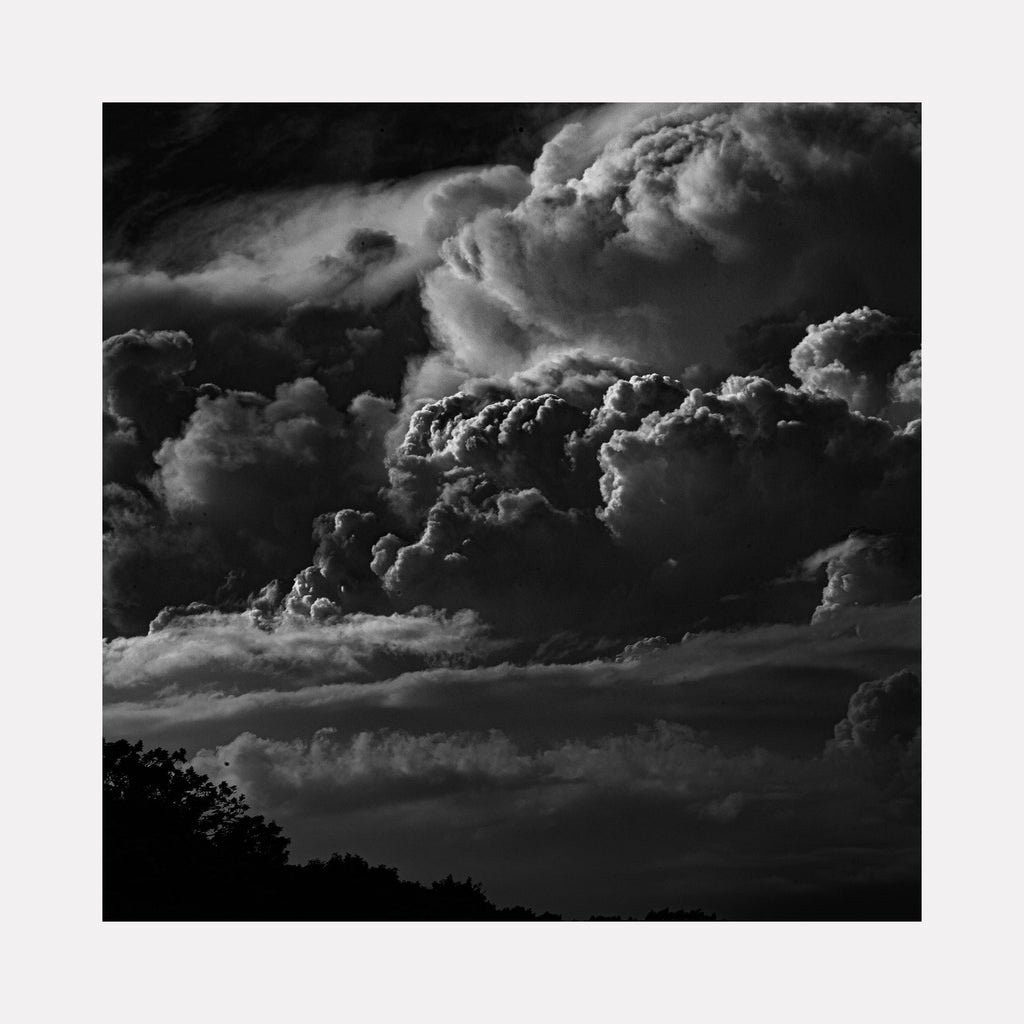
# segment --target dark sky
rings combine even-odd
[[[104,116],[104,644],[107,735],[187,748],[197,769],[234,784],[292,837],[295,860],[347,849],[421,879],[472,874],[495,901],[584,916],[696,905],[728,917],[916,916],[920,873],[920,113],[908,105],[106,105]]]

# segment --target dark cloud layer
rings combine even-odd
[[[920,115],[914,106],[785,104],[609,106],[117,106],[107,107],[103,383],[106,733],[189,748],[197,768],[241,787],[255,808],[283,823],[300,858],[348,848],[419,878],[472,873],[496,900],[576,913],[638,914],[653,906],[703,906],[727,916],[916,916],[919,907],[921,502]]]

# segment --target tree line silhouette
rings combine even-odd
[[[251,812],[236,787],[214,782],[185,765],[185,750],[143,749],[143,744],[120,740],[103,743],[103,920],[383,920],[397,921],[562,920],[560,915],[517,906],[498,908],[471,877],[459,882],[450,875],[427,886],[400,878],[397,870],[348,853],[296,866],[288,862],[289,841],[277,824]],[[651,910],[643,920],[716,920],[700,910],[665,910]],[[622,918],[590,917],[592,921]]]

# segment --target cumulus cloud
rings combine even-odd
[[[909,746],[920,732],[921,722],[921,683],[919,677],[911,670],[903,670],[884,679],[868,681],[862,684],[851,698],[847,715],[835,727],[834,749],[876,750],[888,748],[894,744]]]
[[[190,413],[201,390],[185,383],[185,378],[195,366],[194,346],[190,337],[182,331],[130,331],[107,338],[103,344],[103,395],[104,482],[137,485],[139,476],[152,468],[150,455],[163,439],[176,433]]]
[[[213,383],[224,389],[255,390],[269,397],[277,385],[310,375],[326,387],[335,405],[343,406],[362,390],[398,397],[408,360],[427,351],[429,344],[423,325],[418,291],[414,278],[371,309],[342,297],[336,300],[306,296],[272,301],[272,293],[261,289],[256,295],[213,301],[188,291],[179,281],[164,299],[145,295],[121,317],[110,318],[107,327],[119,330],[124,323],[143,327],[172,322],[188,332],[193,347],[189,383]],[[324,273],[358,279],[383,260],[358,260],[343,247],[342,256],[329,258]],[[348,241],[358,243],[359,232]]]
[[[319,541],[314,564],[296,575],[291,590],[284,600],[284,610],[291,615],[304,615],[320,620],[332,618],[368,605],[376,605],[375,610],[382,610],[378,580],[372,569],[373,548],[380,536],[379,518],[372,512],[360,513],[349,508],[335,514],[319,516],[314,523],[314,535]],[[270,604],[266,610],[272,615],[276,605]],[[253,606],[258,613],[264,610],[257,605]]]
[[[363,390],[397,398],[408,358],[428,350],[418,291],[418,273],[437,260],[436,245],[426,234],[427,200],[450,175],[433,175],[402,183],[270,192],[231,199],[178,215],[163,225],[160,236],[129,259],[110,261],[104,267],[104,330],[110,335],[144,331],[158,334],[171,325],[191,340],[190,383],[212,382],[225,389],[254,390],[270,398],[276,386],[310,375],[324,385],[336,406],[343,407]],[[174,433],[168,430],[156,437],[156,442]]]
[[[505,633],[534,637],[549,633],[552,626],[565,629],[580,624],[581,614],[596,594],[609,594],[601,555],[609,542],[599,522],[574,510],[563,511],[553,506],[537,488],[501,491],[479,504],[438,502],[429,513],[422,533],[414,542],[394,547],[373,565],[391,599],[401,607],[426,602],[444,608],[469,607],[480,610],[487,620]],[[578,594],[578,603],[567,610],[565,601]],[[590,558],[584,557],[590,540],[594,544]]]
[[[297,529],[307,529],[316,513],[346,496],[371,495],[384,479],[380,468],[382,449],[360,457],[348,416],[332,408],[321,385],[307,377],[279,387],[272,401],[254,393],[232,392],[213,398],[201,398],[180,437],[166,440],[156,455],[159,489],[170,510],[197,509],[217,518],[229,517],[238,527],[253,529],[257,523],[284,533]],[[360,439],[372,450],[373,436]]]
[[[139,476],[152,468],[144,445],[141,441],[135,424],[130,420],[104,411],[102,418],[103,447],[102,451],[104,484],[130,486],[138,480]]]
[[[764,380],[732,378],[716,393],[691,392],[675,411],[648,416],[636,431],[616,433],[601,449],[603,518],[617,537],[634,548],[710,570],[702,551],[721,564],[722,550],[748,536],[772,537],[772,544],[750,544],[742,563],[751,566],[797,556],[798,552],[873,518],[879,524],[904,520],[909,514],[905,505],[914,492],[904,489],[904,477],[891,474],[892,467],[918,458],[906,439],[883,424],[853,416],[843,404],[823,398],[777,389]]]
[[[808,327],[805,338],[793,348],[789,366],[805,391],[819,390],[843,399],[853,410],[867,415],[895,417],[901,425],[920,415],[920,335],[908,325],[877,310],[863,307],[853,312],[839,315],[826,322]]]
[[[909,360],[897,368],[893,375],[890,385],[890,396],[893,402],[893,412],[907,421],[920,417],[922,394],[922,353],[920,349],[911,353]]]
[[[316,559],[265,607],[326,621],[351,611],[406,612],[424,604],[452,612],[471,608],[501,634],[525,639],[576,633],[578,649],[635,640],[653,627],[675,636],[744,613],[732,595],[768,585],[809,552],[858,531],[912,535],[919,521],[915,501],[920,459],[918,436],[856,414],[840,399],[735,377],[710,393],[659,374],[618,378],[601,393],[605,375],[629,367],[563,359],[537,371],[568,387],[571,401],[551,393],[533,398],[500,397],[500,388],[457,394],[418,410],[383,480],[385,436],[395,421],[387,403],[364,395],[346,415],[334,410],[314,380],[284,386],[273,401],[238,393],[200,399],[180,438],[167,441],[155,456],[160,469],[154,483],[169,511],[247,539],[258,552],[287,548],[289,559],[305,561],[306,542],[286,544],[313,529],[320,546]],[[853,589],[851,569],[833,558],[824,605],[904,598],[909,571],[868,571],[860,541],[843,555],[861,554],[860,585]],[[816,608],[812,585],[780,614],[807,619]],[[363,505],[316,518],[318,509],[354,495]],[[251,496],[237,508],[248,478]]]
[[[295,582],[294,599],[309,608],[319,599],[320,615],[389,603],[399,611],[426,604],[447,609],[472,608],[505,635],[539,635],[555,629],[635,639],[654,628],[670,635],[728,620],[749,606],[732,598],[770,585],[811,552],[847,538],[853,530],[911,537],[919,527],[920,436],[853,412],[845,401],[822,392],[780,388],[758,378],[732,378],[709,392],[657,373],[618,378],[601,392],[606,375],[628,368],[573,358],[538,367],[537,376],[565,388],[567,399],[553,393],[518,399],[494,385],[427,404],[413,414],[399,450],[389,457],[384,510],[360,526],[361,544],[350,549],[348,582],[329,581],[317,565]],[[781,615],[808,618],[817,604],[812,586],[795,585],[777,601]]]
[[[254,261],[278,269],[260,285],[265,296],[283,287],[285,318],[271,332],[259,331],[254,360],[251,331],[222,324],[174,374],[217,369],[217,351],[232,365],[266,366],[260,390],[181,394],[196,406],[180,432],[164,427],[153,488],[172,517],[195,513],[248,539],[267,575],[294,575],[300,536],[331,507],[380,512],[374,492],[387,482],[387,511],[370,551],[361,608],[380,608],[381,593],[403,610],[424,602],[484,609],[490,619],[502,616],[495,596],[523,594],[529,573],[554,590],[550,605],[567,607],[554,584],[559,577],[646,612],[644,593],[688,607],[760,584],[784,565],[767,563],[770,550],[791,561],[858,528],[894,529],[891,505],[915,478],[911,446],[845,423],[811,395],[806,402],[764,383],[715,387],[713,369],[696,367],[698,324],[672,320],[692,299],[684,285],[692,271],[734,289],[730,268],[755,279],[774,243],[764,224],[774,216],[802,227],[826,186],[854,206],[873,195],[872,173],[905,171],[916,162],[916,119],[907,111],[857,107],[702,107],[650,112],[604,112],[565,127],[540,155],[529,182],[515,166],[499,166],[396,187],[267,196],[240,228],[236,209],[225,207],[179,229],[202,231],[219,257],[196,271],[208,285]],[[866,308],[811,328],[791,359],[804,388],[845,398],[856,412],[867,408],[848,378],[859,373],[885,400],[913,392],[913,363],[899,344],[877,345],[896,321]],[[445,263],[425,281],[424,298],[441,351],[415,363],[416,341],[371,323],[303,281],[289,293],[284,268],[313,265],[343,292],[440,241]],[[722,561],[729,546],[757,518],[792,533],[793,541],[758,545],[744,573]],[[409,365],[405,410],[397,417],[352,389],[386,364],[377,393],[388,395]],[[340,596],[314,565],[296,585],[296,601],[327,615]],[[137,475],[130,418],[112,409],[108,449]],[[437,307],[439,288],[462,296],[488,323],[468,326]],[[854,357],[883,348],[908,358],[871,376]],[[349,443],[354,401],[363,402],[362,442]],[[422,384],[448,394],[415,411]],[[720,497],[750,469],[742,502]],[[800,247],[781,230],[790,270]],[[409,424],[382,480],[380,464]],[[624,281],[651,294],[617,296]],[[352,586],[339,607],[359,607]],[[810,525],[807,545],[797,551],[796,536]],[[672,367],[675,377],[650,371],[655,363]],[[523,528],[532,545],[507,539]],[[470,358],[473,345],[486,347],[485,358]],[[839,246],[824,228],[814,237]],[[812,513],[819,496],[831,504]],[[816,147],[801,143],[813,129]]]
[[[309,558],[312,522],[324,508],[361,502],[373,506],[377,490],[386,480],[383,464],[385,435],[391,424],[390,402],[367,395],[356,399],[346,413],[330,405],[324,388],[312,379],[301,379],[278,388],[273,400],[248,391],[199,396],[179,436],[167,438],[152,456],[156,469],[148,481],[149,493],[126,509],[116,502],[108,510],[106,603],[115,624],[134,632],[165,604],[184,604],[189,599],[210,600],[230,569],[245,570],[231,596],[236,602],[275,576],[291,577]],[[168,578],[184,572],[198,588],[191,594],[169,589]],[[184,560],[191,568],[166,564],[172,560]]]
[[[834,739],[826,746],[826,756],[839,759],[848,758],[865,766],[871,780],[887,798],[884,806],[886,817],[917,821],[920,817],[921,795],[921,714],[922,692],[919,674],[910,669],[904,669],[885,678],[864,682],[851,697],[847,714],[834,728]]]
[[[600,404],[607,390],[612,384],[643,372],[644,367],[634,360],[611,356],[592,356],[581,350],[574,350],[539,362],[511,377],[506,386],[516,398],[525,398],[552,394],[587,412]],[[501,382],[494,382],[495,389],[501,390]]]
[[[308,561],[313,518],[329,509],[356,503],[374,504],[376,491],[385,480],[383,441],[394,423],[391,400],[398,397],[408,357],[427,346],[416,289],[402,291],[374,310],[308,300],[276,303],[271,286],[212,295],[177,274],[166,302],[140,298],[140,322],[184,324],[194,331],[134,329],[111,336],[104,344],[104,470],[106,482],[138,490],[141,496],[129,515],[115,490],[105,492],[112,505],[106,509],[105,632],[139,632],[163,605],[198,600],[236,606],[274,576],[289,578]],[[384,230],[355,230],[321,271],[352,283],[403,261],[403,245]],[[120,304],[108,296],[106,309],[116,321]],[[192,566],[183,565],[192,550],[198,557]]]
[[[854,534],[848,540],[821,554],[826,556],[827,583],[822,593],[821,602],[815,610],[812,621],[824,621],[848,606],[907,600],[921,592],[920,543],[911,537],[902,538]]]
[[[546,356],[581,346],[591,353],[639,358],[676,375],[700,360],[725,358],[725,335],[770,309],[829,313],[854,297],[897,310],[915,308],[919,273],[919,214],[903,198],[919,176],[919,125],[914,113],[878,106],[765,105],[682,107],[630,125],[598,147],[587,144],[587,127],[570,123],[549,143],[535,165],[531,193],[513,210],[485,209],[443,244],[444,265],[426,275],[424,301],[447,358],[466,375],[498,372],[510,375]]]
[[[190,338],[182,331],[160,331],[150,332],[134,330],[107,339],[103,345],[103,375],[106,411],[117,417],[129,420],[147,437],[159,440],[173,433],[191,409],[193,392],[184,385],[183,378],[194,366],[193,344]]]

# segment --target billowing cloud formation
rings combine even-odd
[[[308,537],[309,524],[319,511],[346,493],[351,497],[370,494],[383,483],[381,438],[368,431],[361,434],[350,428],[352,421],[366,423],[363,405],[355,405],[351,417],[332,408],[321,385],[308,378],[279,387],[272,401],[254,393],[230,392],[215,398],[201,398],[180,437],[166,440],[154,457],[159,468],[157,485],[170,511],[190,510],[219,519],[229,519],[240,529],[270,529],[285,535],[300,531]]]
[[[288,579],[307,561],[312,519],[333,508],[355,503],[374,507],[376,490],[384,480],[382,439],[393,425],[387,400],[399,398],[408,360],[428,350],[416,280],[419,269],[438,257],[426,226],[432,215],[458,222],[460,206],[471,212],[481,202],[496,202],[522,173],[510,167],[503,172],[434,176],[403,185],[346,187],[271,194],[223,203],[175,218],[138,258],[106,266],[105,311],[107,329],[119,331],[104,343],[104,460],[106,481],[140,492],[131,517],[112,496],[107,512],[106,632],[139,632],[164,604],[226,600],[232,607],[276,575]],[[211,554],[202,568],[167,564],[187,552],[190,544]]]
[[[849,293],[913,306],[913,204],[897,206],[884,188],[916,180],[918,122],[914,111],[880,106],[689,106],[669,110],[608,108],[565,126],[538,157],[531,177],[509,164],[395,184],[270,194],[180,217],[164,245],[150,248],[155,269],[113,268],[107,309],[145,311],[144,324],[198,310],[191,362],[165,372],[177,413],[146,442],[132,417],[113,412],[106,426],[113,481],[132,485],[155,456],[153,529],[193,511],[216,526],[237,515],[222,498],[245,493],[228,547],[245,538],[259,557],[225,556],[254,594],[269,576],[294,576],[301,533],[332,507],[379,513],[372,459],[389,412],[375,407],[368,438],[345,446],[335,426],[362,390],[393,398],[407,369],[406,406],[386,444],[408,436],[390,462],[387,507],[370,555],[361,599],[350,593],[337,607],[381,608],[381,592],[400,610],[428,601],[450,609],[469,605],[500,618],[494,594],[522,594],[524,579],[578,578],[582,589],[609,592],[611,603],[635,604],[638,591],[691,606],[763,583],[767,567],[733,575],[711,553],[716,543],[682,542],[682,522],[670,539],[658,524],[643,545],[629,542],[681,496],[669,475],[647,510],[643,478],[674,443],[701,433],[680,410],[692,386],[720,396],[714,369],[693,365],[704,355],[727,361],[727,333],[763,317],[767,302],[799,312],[769,314],[789,325]],[[310,445],[289,441],[273,418],[283,399],[316,381],[326,396],[312,416],[330,467],[314,485]],[[731,424],[718,432],[733,439],[703,454],[707,494],[688,493],[692,535],[714,520],[724,541],[742,528],[736,516],[707,516],[715,473],[730,446],[750,440]],[[422,291],[439,351],[428,353],[413,310],[390,313],[412,276],[380,284],[408,256],[420,270],[442,257]],[[852,502],[848,516],[820,517],[805,549],[778,548],[793,560],[858,528],[893,531],[903,526]],[[461,403],[450,437],[438,426],[429,451],[413,442],[425,416]],[[460,293],[485,318],[458,341],[459,320],[438,296],[446,289]],[[918,379],[908,358],[881,384],[907,411]],[[340,601],[336,586],[306,572],[297,601]],[[164,275],[174,301],[121,302],[126,293]],[[856,374],[868,328],[826,365]],[[789,467],[799,448],[778,430],[778,465],[768,456],[765,474]],[[809,330],[836,338],[869,311],[866,307]],[[160,253],[200,252],[192,269],[159,269]],[[833,380],[829,391],[862,412],[865,404]],[[201,393],[184,372],[229,390]],[[686,444],[676,443],[672,473],[684,472]],[[773,500],[793,492],[786,484],[752,497]],[[529,531],[533,545],[507,545],[505,536]],[[710,307],[730,309],[728,322],[705,315]],[[893,473],[913,485],[913,468],[896,466]],[[658,428],[640,426],[651,412],[663,415]],[[339,476],[347,479],[347,495],[333,501]],[[189,398],[196,410],[177,436]],[[415,413],[419,397],[444,395]],[[833,458],[833,482],[849,467]],[[786,510],[761,508],[782,525]],[[241,408],[264,400],[266,413]],[[507,558],[481,555],[502,546]],[[872,311],[884,328],[892,318]]]
[[[516,166],[504,165],[455,176],[442,183],[428,198],[426,205],[430,214],[425,230],[428,237],[438,245],[458,231],[481,211],[514,207],[530,193],[530,178]]]
[[[919,735],[921,720],[921,684],[918,676],[907,669],[884,679],[865,682],[851,698],[847,715],[835,728],[835,744],[838,749],[852,748],[861,750],[883,749],[895,744],[908,745]]]
[[[876,422],[853,415],[840,403],[779,390],[762,380],[732,378],[715,395],[693,391],[676,411],[648,417],[635,432],[618,432],[601,449],[603,519],[623,544],[657,558],[672,559],[683,573],[695,578],[714,573],[723,586],[740,585],[813,547],[857,524],[897,527],[912,525],[915,476],[919,462],[917,443]],[[742,558],[733,566],[724,556],[730,548],[758,535],[759,543],[747,542]]]
[[[240,786],[255,807],[284,824],[297,858],[349,849],[420,878],[473,874],[496,900],[587,915],[701,904],[726,916],[915,916],[919,902],[921,389],[919,111],[906,105],[694,105],[555,110],[541,139],[536,115],[494,130],[505,142],[485,159],[426,160],[420,174],[282,177],[280,187],[170,189],[164,209],[139,201],[139,244],[123,216],[106,265],[104,371],[105,537],[105,732],[196,751],[197,768]],[[184,119],[190,140],[238,117],[216,110]]]
[[[769,584],[816,550],[844,539],[854,530],[911,535],[919,528],[920,437],[851,410],[843,399],[777,387],[762,379],[733,378],[707,393],[656,373],[616,380],[600,394],[605,374],[626,368],[582,362],[588,376],[572,374],[564,361],[538,369],[535,379],[572,382],[566,393],[514,399],[460,392],[416,411],[400,449],[390,460],[390,527],[380,520],[376,541],[364,540],[361,550],[395,608],[406,609],[424,603],[453,610],[470,606],[499,630],[513,634],[575,629],[636,639],[653,629],[677,636],[708,615],[716,601]],[[316,595],[337,600],[328,589]],[[808,617],[816,602],[803,605]]]
[[[852,410],[873,416],[883,415],[902,425],[920,416],[920,375],[921,363],[920,334],[898,320],[875,310],[864,307],[821,324],[808,326],[806,337],[791,351],[790,368],[805,390],[820,390],[845,400]]]
[[[134,330],[108,339],[103,344],[103,374],[106,410],[114,416],[131,420],[146,437],[159,440],[172,434],[191,410],[193,395],[184,385],[183,378],[195,365],[192,340],[181,331],[163,331],[149,332]]]
[[[854,534],[848,539],[827,552],[827,582],[812,621],[823,621],[835,615],[839,610],[852,605],[874,604],[910,599],[920,592],[921,572],[919,544],[911,537],[900,538]]]
[[[355,502],[373,503],[376,490],[385,479],[383,441],[393,422],[389,397],[398,398],[408,356],[427,347],[416,292],[407,290],[373,311],[305,300],[278,308],[240,298],[195,305],[191,293],[172,296],[169,305],[142,301],[142,323],[182,322],[193,331],[132,330],[109,338],[104,345],[104,460],[106,481],[140,492],[128,516],[116,491],[107,491],[105,632],[140,632],[163,605],[200,600],[236,604],[276,575],[288,579],[308,561],[311,523],[320,512]],[[401,246],[386,231],[353,231],[325,272],[354,281],[398,261]],[[187,566],[189,549],[206,555]]]
[[[361,513],[348,509],[335,514],[318,517],[314,524],[314,534],[320,541],[314,564],[297,575],[284,603],[285,611],[291,615],[303,615],[322,620],[331,619],[360,607],[370,606],[376,611],[382,607],[379,582],[371,567],[372,549],[380,534],[379,517],[372,512]],[[252,607],[257,614],[273,615],[277,602],[271,601],[264,607],[257,603]]]
[[[175,434],[192,410],[199,390],[186,384],[184,378],[195,366],[194,346],[190,337],[182,331],[132,331],[107,338],[103,343],[104,433],[104,480],[132,486],[142,472],[153,469],[149,455],[164,438]]]
[[[377,490],[385,481],[383,440],[392,422],[390,402],[369,395],[359,396],[345,413],[331,406],[324,388],[312,379],[301,379],[279,387],[273,400],[249,391],[200,396],[179,437],[167,438],[153,456],[157,471],[147,480],[150,496],[134,498],[129,515],[112,503],[108,508],[106,605],[114,623],[137,631],[164,604],[185,603],[188,599],[211,600],[230,568],[248,570],[230,596],[235,602],[274,576],[291,576],[308,558],[312,521],[326,507],[361,501],[372,504]],[[172,558],[194,563],[189,577],[197,589],[190,594],[170,590],[164,562]],[[197,556],[203,549],[216,549],[217,557],[205,561]],[[143,572],[140,557],[149,567]]]
[[[485,209],[443,245],[445,265],[427,275],[423,298],[451,363],[468,375],[499,372],[508,376],[549,354],[581,346],[590,352],[639,358],[675,375],[700,360],[725,358],[724,337],[755,317],[780,308],[827,315],[858,300],[901,312],[916,310],[919,279],[919,211],[903,201],[904,190],[919,176],[919,123],[913,111],[867,106],[749,105],[734,107],[683,107],[629,126],[595,154],[584,127],[569,125],[548,145],[536,164],[530,193],[514,210]],[[414,381],[413,392],[431,397]]]
[[[397,398],[408,358],[426,352],[428,345],[421,321],[422,314],[414,274],[403,279],[371,309],[350,293],[355,284],[394,265],[397,242],[387,233],[354,232],[338,252],[325,253],[318,261],[318,275],[351,285],[332,298],[313,290],[290,297],[276,297],[269,291],[213,298],[175,277],[164,295],[143,295],[115,316],[118,307],[108,305],[108,327],[119,331],[125,324],[146,327],[173,321],[189,334],[192,351],[190,380],[238,390],[255,390],[269,397],[277,385],[310,375],[326,386],[337,405],[366,389]],[[375,245],[368,244],[367,238],[378,238]]]
[[[895,404],[899,406],[905,405],[919,416],[922,397],[922,354],[920,349],[912,353],[908,362],[902,365],[894,372],[890,388],[890,394]]]

